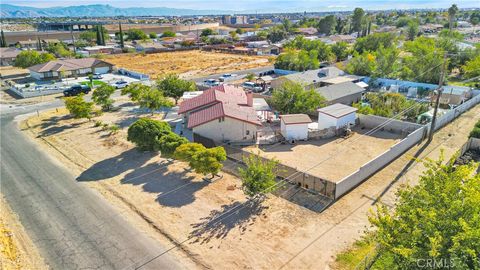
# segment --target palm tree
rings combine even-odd
[[[456,4],[454,4],[448,9],[449,25],[449,30],[452,31],[453,27],[453,22],[457,13],[459,10]]]

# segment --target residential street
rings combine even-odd
[[[13,119],[15,115],[58,106],[59,101],[25,107],[2,107],[0,132],[1,138],[1,191],[11,208],[18,216],[22,224],[49,266],[54,269],[134,269],[170,247],[163,247],[158,243],[142,234],[139,230],[132,226],[98,194],[75,180],[74,176],[59,163],[51,158],[19,131]],[[177,269],[182,268],[173,257],[166,255],[142,267],[142,269]]]

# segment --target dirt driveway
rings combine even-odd
[[[436,134],[434,141],[426,147],[416,146],[320,214],[308,210],[298,205],[272,195],[264,201],[245,204],[246,199],[240,188],[240,180],[226,173],[222,179],[212,183],[204,182],[201,177],[193,173],[182,163],[169,161],[156,154],[137,152],[125,138],[126,124],[114,141],[107,131],[93,126],[93,122],[74,120],[64,116],[65,111],[44,113],[39,117],[31,117],[21,127],[79,176],[77,180],[99,191],[105,198],[118,207],[131,222],[158,240],[176,247],[171,252],[182,258],[186,266],[193,268],[229,269],[328,269],[328,265],[333,262],[335,254],[347,247],[360,236],[368,224],[367,213],[380,194],[381,200],[388,204],[393,202],[393,192],[399,184],[408,180],[414,181],[423,168],[410,161],[416,155],[437,158],[441,146],[449,157],[465,142],[469,131],[480,115],[480,104],[466,113]],[[136,116],[124,111],[112,113],[106,113],[97,119],[108,123],[130,123]],[[399,173],[409,168],[408,174],[404,177]]]

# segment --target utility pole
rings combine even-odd
[[[436,101],[433,115],[431,123],[429,136],[428,138],[428,142],[431,142],[433,138],[434,130],[436,122],[437,113],[439,106],[440,99],[443,89],[443,85],[445,74],[446,65],[447,59],[447,53],[444,54],[444,55],[442,67],[438,85],[437,92]]]

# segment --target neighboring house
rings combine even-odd
[[[443,86],[443,90],[439,101],[441,105],[446,105],[457,106],[462,104],[466,101],[472,97],[472,91],[471,89],[467,87],[455,86]],[[437,95],[433,94],[431,96],[431,101],[435,103]]]
[[[335,43],[340,42],[345,42],[349,44],[351,44],[355,43],[356,39],[357,38],[353,35],[332,35],[328,37],[331,41],[331,42]]]
[[[365,91],[365,89],[356,84],[352,82],[347,81],[342,83],[334,84],[314,89],[315,91],[323,96],[327,101],[328,105],[339,103],[346,105],[352,105],[352,103],[360,102],[362,95]]]
[[[280,54],[280,47],[275,45],[262,45],[261,47],[257,48],[257,54],[260,55],[276,55]]]
[[[320,130],[335,127],[336,129],[340,129],[346,127],[350,127],[355,125],[356,117],[356,113],[357,109],[353,107],[338,103],[322,108],[318,109],[318,129]]]
[[[86,51],[88,55],[101,54],[112,54],[115,50],[115,46],[113,45],[109,45],[101,46],[103,45],[99,45],[95,46],[89,46],[82,49],[82,51]],[[121,52],[121,49],[120,50]]]
[[[309,36],[311,36],[317,34],[317,29],[312,27],[307,27],[309,28],[298,28],[297,32],[304,35]]]
[[[16,56],[22,51],[15,48],[0,48],[0,66],[8,66],[13,65],[16,57]]]
[[[110,72],[112,69],[113,65],[107,62],[98,59],[92,58],[83,58],[79,59],[67,59],[51,61],[46,63],[35,65],[28,68],[30,72],[31,77],[38,80],[57,79],[63,77],[67,77],[84,76],[90,73],[100,73],[102,74]]]
[[[246,47],[249,48],[259,48],[266,45],[270,45],[268,41],[253,41],[249,42],[246,42]]]
[[[298,72],[291,74],[279,77],[272,81],[270,85],[274,88],[277,88],[287,81],[295,82],[304,85],[305,89],[313,89],[321,87],[328,85],[336,84],[348,81],[353,82],[359,82],[363,77],[359,76],[346,74],[345,72],[333,66],[323,68],[314,70],[310,70],[302,72]]]
[[[281,123],[281,133],[283,137],[287,140],[308,140],[308,125],[312,122],[309,116],[305,114],[290,114],[288,115],[280,115]]]
[[[253,94],[251,92],[247,93],[241,88],[229,85],[221,85],[204,91],[203,94],[184,101],[180,105],[179,114],[183,115],[185,128],[189,129],[194,133],[215,141],[228,142],[248,141],[253,142],[256,140],[256,134],[258,129],[262,126],[254,106]]]
[[[159,43],[153,42],[148,42],[146,43],[140,43],[135,46],[136,51],[153,52],[166,49],[166,47]]]

